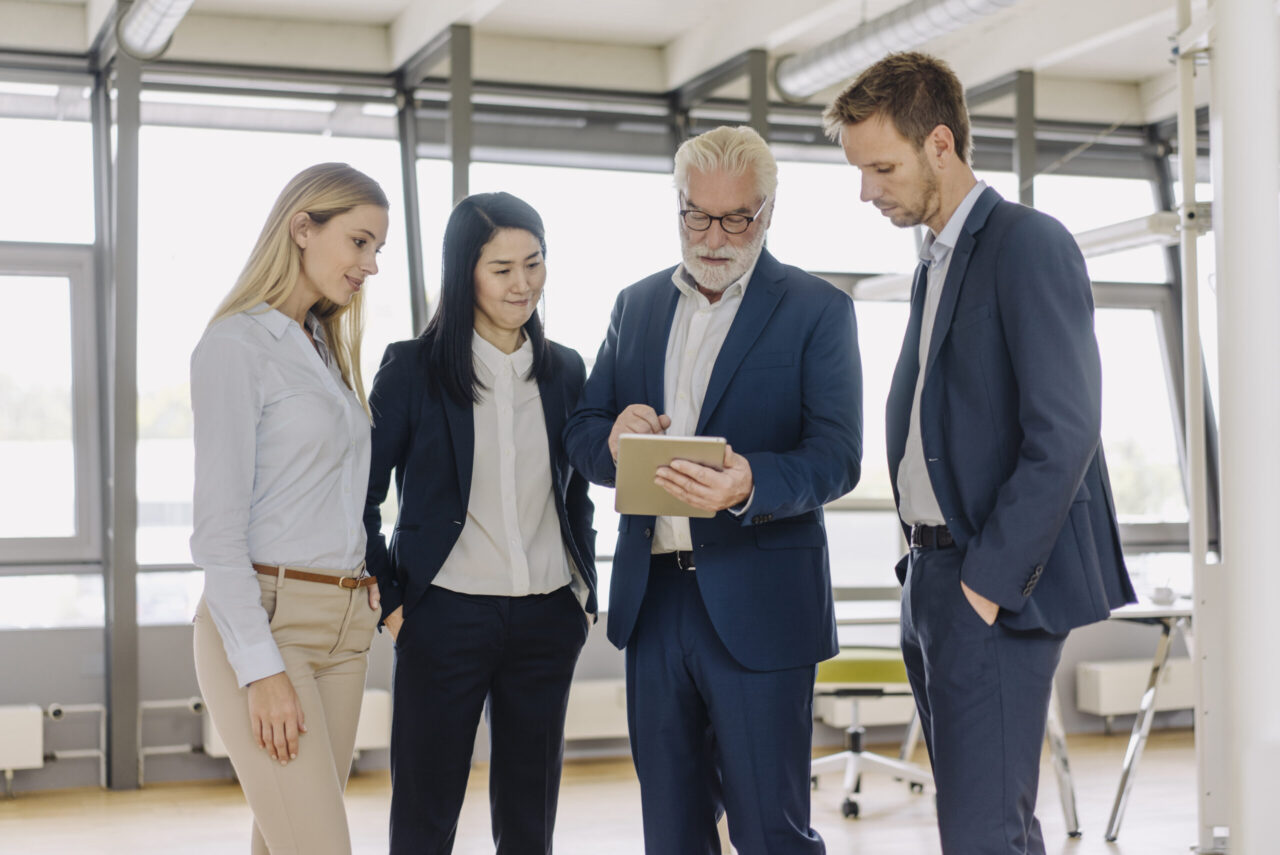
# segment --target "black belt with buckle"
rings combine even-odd
[[[911,548],[920,548],[925,549],[954,547],[955,543],[953,536],[945,525],[934,525],[914,524],[911,529],[910,544]]]
[[[651,557],[651,564],[655,563],[661,565],[674,567],[681,570],[690,571],[695,570],[694,555],[693,551],[674,551],[676,552],[654,553]]]

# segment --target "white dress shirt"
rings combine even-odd
[[[310,316],[306,319],[320,353],[296,322],[265,304],[216,322],[208,328],[190,358],[195,451],[194,530],[190,543],[193,562],[205,571],[205,599],[240,685],[286,670],[260,602],[260,587],[252,563],[353,571],[364,559],[366,536],[362,520],[370,463],[370,421],[354,392],[347,388],[325,344],[322,327]]]
[[[473,335],[474,368],[482,387],[479,402],[473,405],[474,443],[471,484],[466,520],[457,542],[433,580],[434,585],[465,594],[515,596],[549,593],[571,583],[570,560],[562,536],[553,492],[549,444],[539,388],[531,373],[534,352],[528,339],[509,356],[478,335]]]
[[[668,338],[664,369],[664,410],[672,421],[665,433],[670,436],[694,436],[710,377],[721,349],[735,318],[759,258],[758,253],[746,272],[723,291],[718,301],[713,303],[699,291],[695,281],[682,264],[673,272],[672,281],[680,292]],[[656,520],[651,552],[656,553],[693,550],[688,517],[659,516]],[[750,504],[750,498],[741,508],[732,511],[740,516]]]
[[[934,492],[928,472],[922,443],[919,412],[928,354],[937,312],[954,248],[964,224],[978,198],[988,185],[979,180],[961,202],[939,234],[935,235],[930,231],[921,247],[920,260],[929,265],[919,347],[919,369],[914,394],[904,455],[899,465],[897,479],[900,517],[908,524],[943,525],[945,521]]]

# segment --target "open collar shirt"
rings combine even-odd
[[[319,323],[310,315],[305,319],[316,345],[295,321],[264,303],[210,325],[191,356],[191,385],[195,454],[194,528],[190,543],[193,562],[205,571],[204,596],[240,685],[283,671],[285,666],[271,634],[253,564],[352,571],[363,563],[366,537],[362,520],[370,463],[370,421],[356,394],[345,385]]]

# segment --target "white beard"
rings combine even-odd
[[[688,231],[682,228],[680,232],[684,267],[700,287],[711,292],[721,292],[744,275],[756,259],[762,247],[766,234],[765,229],[760,229],[749,244],[739,247],[727,243],[715,251],[692,243]],[[730,259],[730,263],[723,265],[715,265],[704,263],[699,256]]]

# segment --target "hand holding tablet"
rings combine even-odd
[[[619,513],[641,515],[685,516],[707,518],[715,516],[715,511],[698,508],[672,495],[654,480],[659,467],[670,466],[675,460],[686,460],[719,470],[723,468],[726,444],[723,437],[679,437],[651,434],[622,434],[619,438],[619,451],[617,465],[615,508]]]

